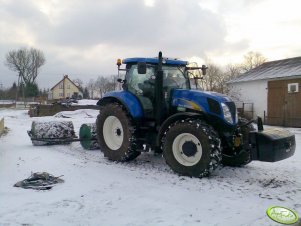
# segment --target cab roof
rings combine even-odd
[[[123,64],[135,64],[139,62],[143,62],[151,64],[158,64],[159,61],[158,58],[127,58],[122,61]],[[163,58],[163,65],[171,65],[186,66],[188,63],[189,62],[175,59]]]

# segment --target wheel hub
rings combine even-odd
[[[104,140],[107,146],[112,150],[118,150],[121,146],[123,142],[123,129],[122,125],[120,121],[117,117],[113,116],[108,116],[104,122],[103,129],[103,134]]]
[[[197,147],[195,143],[191,141],[187,141],[189,142],[185,142],[182,147],[183,152],[186,156],[190,157],[194,156],[197,152]]]
[[[202,146],[198,138],[192,134],[190,133],[182,133],[175,137],[175,138],[172,145],[172,151],[175,158],[179,163],[185,166],[191,166],[195,165],[201,160],[202,156]]]
[[[121,136],[121,129],[119,128],[117,128],[115,133],[116,133],[117,136]]]

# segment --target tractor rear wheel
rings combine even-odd
[[[198,119],[187,119],[183,120],[177,121],[169,126],[162,139],[163,149],[163,155],[167,163],[171,168],[174,171],[179,174],[188,176],[199,177],[208,176],[210,172],[217,168],[221,160],[221,153],[220,140],[217,133],[215,132],[213,128],[203,121]]]
[[[129,161],[134,159],[141,154],[136,149],[136,137],[135,132],[136,128],[130,117],[127,113],[122,106],[116,103],[111,103],[100,107],[100,111],[96,121],[97,129],[97,136],[99,144],[101,150],[108,159],[115,161],[122,161],[120,162]]]

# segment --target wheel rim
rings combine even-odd
[[[122,125],[120,121],[117,117],[113,116],[110,116],[106,118],[106,119],[103,126],[103,134],[104,140],[107,146],[112,150],[116,150],[120,148],[123,142],[123,135],[124,137],[123,129]]]
[[[175,138],[173,142],[172,147],[173,154],[176,160],[181,164],[185,166],[192,166],[196,164],[201,160],[202,154],[202,147],[201,143],[198,138],[193,135],[194,134],[186,133],[182,133]],[[188,150],[186,149],[190,147],[193,150]]]

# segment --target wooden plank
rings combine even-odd
[[[0,137],[4,132],[5,127],[4,124],[4,119],[3,117],[0,121]]]
[[[282,80],[270,81],[268,83],[268,105],[267,120],[267,124],[273,125],[284,126],[297,127],[301,127],[301,87],[301,78],[299,79]],[[299,83],[299,92],[295,93],[288,93],[288,83]]]
[[[269,81],[268,84],[268,110],[267,119],[268,117],[267,123],[271,125],[277,125],[282,126],[283,124],[284,114],[283,110],[284,102],[284,83],[281,81]]]

